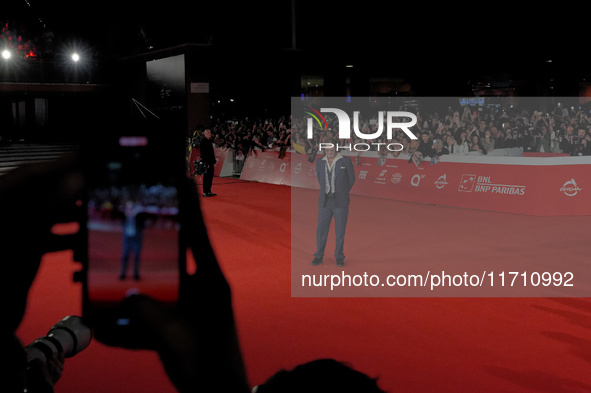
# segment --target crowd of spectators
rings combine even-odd
[[[463,154],[486,155],[495,150],[511,148],[520,148],[523,152],[550,153],[574,156],[591,155],[591,116],[587,108],[567,108],[559,104],[550,112],[544,113],[537,110],[530,111],[516,108],[504,109],[496,107],[481,111],[469,106],[455,108],[449,107],[446,112],[410,111],[417,115],[417,124],[409,129],[418,139],[413,140],[401,130],[394,131],[393,140],[387,140],[385,131],[376,139],[361,139],[353,132],[350,140],[339,140],[339,146],[345,146],[366,143],[382,156],[410,156],[419,151],[423,157],[438,157],[448,154]],[[315,131],[313,139],[307,139],[306,118],[295,119],[293,126],[293,142],[302,146],[308,154],[318,150],[320,141],[329,138],[338,138],[336,119],[326,116],[329,130],[325,132]],[[359,131],[368,134],[376,133],[378,126],[375,118],[364,118],[360,115]],[[399,143],[403,147],[401,151],[395,152],[390,151],[385,147],[390,143]],[[401,118],[400,122],[407,122],[410,120]]]
[[[591,115],[588,109],[557,105],[552,111],[544,113],[537,110],[495,108],[488,110],[477,110],[473,107],[466,106],[439,112],[424,113],[420,110],[416,111],[418,123],[409,129],[419,139],[413,140],[401,130],[394,130],[393,140],[387,140],[385,134],[373,140],[361,139],[353,133],[350,140],[339,140],[339,146],[346,146],[365,142],[383,159],[390,157],[411,157],[419,151],[424,158],[435,158],[450,154],[486,155],[498,149],[520,148],[522,152],[549,153],[576,156],[591,155]],[[285,151],[289,149],[301,154],[316,155],[322,141],[338,137],[337,119],[326,115],[329,130],[315,130],[312,140],[307,138],[307,123],[305,117],[282,116],[275,118],[250,118],[226,120],[218,119],[211,126],[214,146],[234,150],[234,158],[242,164],[247,156],[266,150],[278,151],[279,158],[283,158]],[[364,119],[360,116],[360,132],[373,134],[377,128],[376,119],[368,118]],[[190,131],[190,142],[197,147],[199,143],[199,128]],[[388,143],[399,143],[404,149],[395,152],[385,148]],[[403,123],[409,119],[399,119]]]
[[[240,151],[246,154],[253,154],[254,149],[262,150],[285,147],[289,147],[291,144],[290,135],[291,137],[290,122],[288,117],[280,117],[277,119],[257,119],[252,121],[247,118],[241,121],[219,121],[213,125],[212,130],[214,137],[213,145],[223,148],[231,148],[236,151]]]
[[[246,157],[253,154],[258,155],[259,151],[274,150],[278,151],[279,157],[282,158],[287,150],[292,146],[291,139],[290,116],[282,116],[277,118],[269,118],[265,119],[259,118],[254,119],[246,118],[239,120],[234,119],[228,120],[219,119],[213,122],[211,129],[213,136],[213,143],[215,147],[232,149],[234,153],[235,169],[235,173],[240,173]],[[204,128],[199,126],[195,129],[190,131],[188,143],[192,146],[198,147],[201,139],[201,132]]]

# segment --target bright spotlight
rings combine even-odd
[[[80,60],[80,56],[76,53],[72,54],[72,59],[74,62],[78,62]]]
[[[10,51],[5,49],[5,50],[2,51],[2,56],[4,59],[8,59],[12,56],[11,55]]]

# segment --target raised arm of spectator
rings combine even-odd
[[[459,117],[459,113],[456,111],[453,116],[452,119],[452,123],[454,123],[458,126],[456,127],[461,127],[461,122]]]

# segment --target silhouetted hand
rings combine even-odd
[[[189,247],[197,264],[197,272],[193,276],[181,271],[180,292],[178,307],[172,308],[146,296],[136,295],[125,299],[125,305],[132,324],[142,330],[138,333],[147,339],[143,347],[157,350],[165,369],[171,380],[180,392],[208,392],[212,391],[229,392],[249,392],[242,356],[240,351],[233,312],[230,287],[219,265],[209,240],[201,212],[196,188],[194,182],[188,181],[181,193],[181,213],[182,239]]]

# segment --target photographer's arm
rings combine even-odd
[[[4,356],[7,361],[2,367],[3,388],[7,391],[23,391],[24,383],[30,392],[40,391],[51,392],[53,385],[61,374],[62,363],[57,359],[49,364],[39,363],[27,365],[24,349],[15,333],[25,313],[29,289],[35,277],[44,253],[72,248],[72,237],[53,235],[50,230],[55,223],[72,221],[82,183],[81,174],[76,171],[76,159],[69,157],[56,162],[23,166],[0,177],[0,215],[2,222],[0,229],[0,246],[3,262],[3,281],[0,287],[0,297],[4,299],[3,322],[0,326],[0,345],[4,350]]]
[[[178,308],[171,310],[154,300],[144,296],[134,296],[126,300],[133,323],[146,329],[139,334],[150,339],[150,343],[146,342],[146,348],[156,349],[168,375],[179,392],[249,392],[245,369],[239,345],[232,305],[231,290],[218,262],[210,243],[200,209],[195,185],[188,181],[181,193],[184,213],[181,219],[184,240],[189,247],[197,263],[197,273],[193,275],[181,273],[181,288]]]
[[[249,391],[236,331],[229,286],[218,264],[210,244],[198,204],[197,192],[193,183],[188,180],[183,196],[186,212],[182,219],[186,230],[185,236],[199,266],[199,275],[182,277],[180,307],[175,310],[167,309],[152,299],[140,296],[129,298],[127,305],[136,321],[142,326],[141,336],[147,338],[145,348],[156,349],[170,378],[180,392],[217,391]],[[84,179],[78,170],[80,166],[77,158],[66,158],[50,164],[25,166],[0,177],[0,216],[4,219],[0,228],[0,248],[3,253],[5,282],[0,287],[2,298],[11,300],[5,303],[4,322],[0,326],[0,335],[9,365],[2,368],[4,388],[22,391],[25,381],[26,362],[24,349],[14,334],[25,312],[28,292],[38,269],[42,255],[46,252],[72,248],[74,240],[67,236],[52,235],[51,228],[56,223],[73,221],[83,186]],[[43,369],[34,375],[42,385],[50,387],[56,381],[47,381],[47,376],[52,376],[51,370]]]

